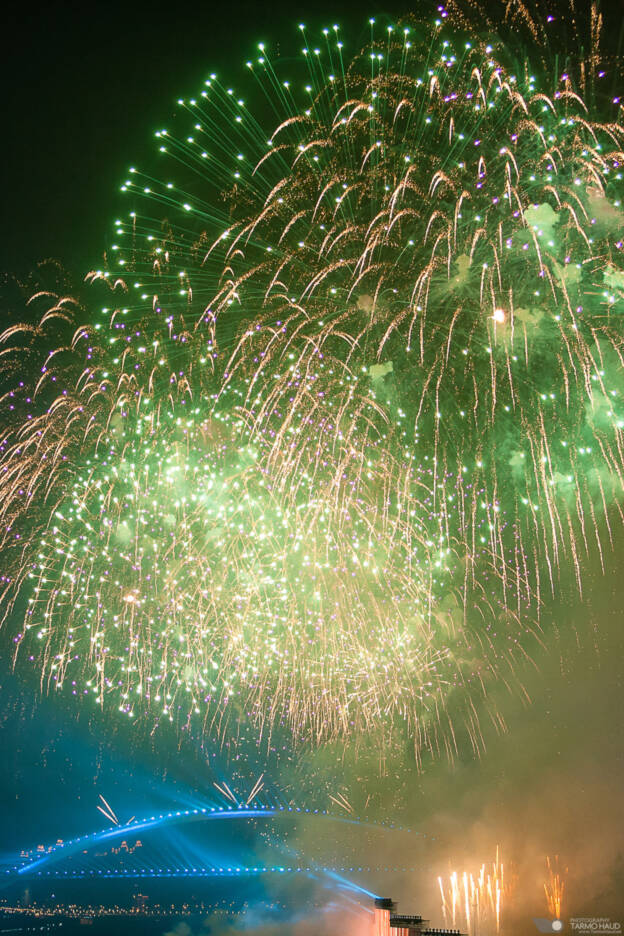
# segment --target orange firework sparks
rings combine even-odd
[[[559,865],[559,856],[555,856],[553,860],[547,855],[546,861],[548,877],[544,884],[544,889],[547,903],[548,913],[553,917],[557,919],[561,918],[561,913],[564,893],[565,889],[565,876],[568,872],[568,869],[560,870]]]
[[[512,887],[509,875],[505,876],[505,870],[498,845],[495,859],[489,866],[484,862],[476,873],[466,870],[460,872],[454,871],[450,873],[446,882],[442,876],[437,878],[442,901],[442,912],[445,925],[460,926],[473,936],[478,933],[483,936],[488,933],[501,933],[502,913],[506,898],[510,899]]]

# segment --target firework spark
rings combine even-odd
[[[504,907],[513,894],[513,885],[509,874],[505,875],[505,868],[497,847],[495,859],[489,868],[484,862],[477,873],[466,871],[461,872],[452,871],[446,881],[440,876],[438,880],[443,918],[446,925],[465,927],[468,933],[500,933],[502,924]]]
[[[97,808],[101,813],[115,825],[119,825],[120,823],[118,818],[112,808],[101,794],[99,794],[99,798],[103,805],[98,805]]]
[[[561,919],[563,899],[565,888],[565,877],[568,869],[560,870],[559,861],[559,856],[555,856],[553,860],[547,855],[546,862],[548,875],[547,879],[544,883],[544,890],[546,898],[548,913],[555,919]]]

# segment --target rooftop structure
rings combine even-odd
[[[396,914],[396,904],[389,898],[376,898],[375,905],[373,931],[373,936],[462,936],[459,930],[432,928],[428,925],[429,921],[424,919],[419,915]]]

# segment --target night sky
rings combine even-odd
[[[345,31],[353,25],[355,36],[366,37],[366,20],[356,3],[314,4],[310,8],[279,3],[192,4],[185,1],[174,5],[153,3],[53,4],[39,8],[12,4],[2,40],[3,106],[7,142],[3,156],[3,268],[22,269],[48,256],[62,257],[65,264],[80,271],[97,261],[106,242],[118,203],[118,185],[130,164],[153,152],[152,132],[172,111],[177,98],[199,86],[211,70],[236,78],[256,43],[267,37],[291,46],[294,59],[301,45],[296,27],[301,17],[313,28],[339,19]],[[383,9],[373,2],[366,17]],[[409,9],[408,3],[401,3],[396,12]]]
[[[257,42],[267,39],[280,47],[280,54],[297,56],[300,41],[296,26],[301,20],[313,30],[337,21],[356,45],[367,37],[367,17],[390,12],[398,17],[414,8],[404,0],[392,4],[392,9],[371,1],[365,8],[354,2],[304,4],[236,2],[224,4],[179,2],[174,3],[69,3],[34,6],[12,3],[5,9],[1,59],[5,142],[0,170],[2,174],[3,270],[25,271],[44,258],[59,257],[67,267],[78,272],[95,265],[107,243],[118,202],[118,185],[130,165],[153,153],[152,132],[171,113],[178,96],[192,93],[212,70],[236,80]],[[600,4],[610,21],[619,22],[617,0]],[[606,42],[618,49],[618,28],[607,31]]]
[[[297,24],[301,20],[313,27],[338,22],[355,38],[366,37],[366,18],[381,11],[378,3],[301,4],[240,2],[181,3],[54,3],[42,8],[14,3],[5,14],[0,65],[3,74],[2,223],[1,271],[24,276],[45,258],[57,258],[75,278],[97,265],[121,202],[117,189],[129,165],[146,163],[153,152],[153,128],[167,119],[178,96],[193,93],[212,69],[236,82],[254,44],[263,39],[299,51]],[[388,816],[396,800],[407,823],[452,844],[458,859],[490,855],[492,843],[500,840],[524,871],[547,853],[566,855],[577,892],[577,914],[603,916],[624,914],[624,851],[621,795],[624,784],[622,709],[624,636],[621,561],[624,537],[619,533],[606,560],[606,575],[591,567],[582,603],[570,585],[569,596],[550,601],[545,615],[558,637],[526,681],[531,702],[500,695],[509,731],[487,736],[487,754],[476,760],[466,744],[454,765],[427,762],[418,774],[407,744],[385,779],[368,779],[368,789],[358,791],[358,768],[334,747],[310,759],[308,772],[277,746],[269,761],[268,796],[277,802],[327,800],[327,790],[348,788],[361,808],[370,793],[379,816]],[[151,737],[143,728],[114,724],[77,710],[72,700],[41,699],[36,673],[20,665],[14,673],[6,640],[0,661],[0,855],[101,827],[97,796],[101,792],[126,816],[167,808],[198,795],[214,800],[213,783],[235,774],[242,789],[260,772],[259,761],[228,765],[228,752],[169,735]],[[414,892],[440,916],[427,886],[408,875],[397,879],[396,890],[406,912],[414,908]],[[443,845],[434,858],[441,868],[448,856]],[[392,4],[399,15],[409,3]]]

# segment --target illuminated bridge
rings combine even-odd
[[[279,875],[305,878],[373,898],[378,878],[425,867],[423,852],[426,837],[391,824],[376,824],[349,816],[290,806],[240,806],[206,806],[154,814],[123,825],[116,825],[33,850],[24,850],[19,858],[3,869],[6,884],[21,887],[53,883],[56,890],[62,881],[88,881],[183,880],[195,879],[204,881],[243,878],[250,880]]]

